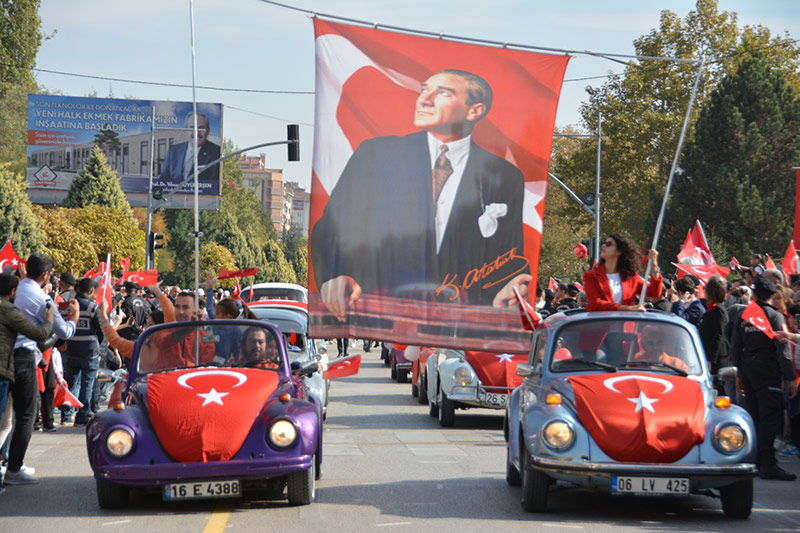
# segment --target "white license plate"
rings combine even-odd
[[[505,406],[508,400],[508,394],[494,393],[487,392],[485,396],[485,402],[490,405]]]
[[[674,495],[689,495],[689,480],[685,478],[668,478],[613,476],[611,486],[611,492],[616,494],[627,493],[631,494]]]
[[[216,481],[203,481],[183,483],[168,483],[163,486],[163,501],[170,501],[209,498],[235,498],[241,496],[241,484],[239,480],[220,480]]]

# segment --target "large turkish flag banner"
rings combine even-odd
[[[246,369],[202,368],[161,373],[148,376],[147,389],[147,402],[150,419],[158,437],[167,452],[174,460],[184,462],[227,461],[238,451],[251,428],[254,421],[270,394],[276,390],[278,383],[278,374],[270,370]]]
[[[536,53],[443,40],[316,20],[316,104],[309,243],[309,297],[312,337],[378,338],[395,342],[481,350],[491,349],[484,339],[499,333],[483,334],[479,322],[522,335],[517,316],[506,312],[513,301],[512,291],[497,293],[519,274],[531,275],[530,295],[537,276],[548,169],[556,110],[568,56]],[[450,87],[452,79],[469,82],[467,107],[490,99],[479,119],[433,110],[433,100],[458,99],[459,87]],[[446,143],[449,170],[440,195],[432,181],[434,163],[441,161],[441,143]],[[463,312],[458,320],[442,321],[441,303]],[[461,120],[443,135],[432,115],[438,120]],[[493,314],[468,315],[480,306]],[[420,111],[420,100],[430,98],[430,108]],[[345,285],[331,285],[346,276]],[[507,349],[527,350],[522,344]],[[343,305],[329,303],[333,297]]]
[[[574,392],[577,415],[580,421],[603,452],[616,461],[629,462],[660,463],[674,462],[688,453],[692,447],[703,441],[705,432],[705,404],[702,392],[698,383],[685,377],[655,374],[617,373],[612,374],[605,373],[568,377]]]

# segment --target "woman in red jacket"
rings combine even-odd
[[[644,281],[637,271],[641,263],[640,254],[634,242],[629,238],[617,233],[612,233],[601,245],[599,265],[583,274],[584,287],[588,300],[587,311],[615,310],[644,311],[644,306],[637,303]],[[663,280],[657,265],[658,253],[654,250],[649,250],[649,258],[653,265],[655,274],[651,275],[646,294],[647,297],[655,298],[661,295]]]

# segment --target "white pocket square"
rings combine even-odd
[[[508,206],[504,203],[492,203],[487,205],[483,214],[478,219],[479,228],[483,237],[488,238],[496,233],[498,226],[498,219],[506,215],[508,211]]]

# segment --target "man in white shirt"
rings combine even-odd
[[[37,342],[19,334],[14,346],[14,382],[11,386],[11,392],[15,413],[14,431],[11,439],[5,483],[9,485],[39,483],[29,471],[23,470],[23,462],[31,436],[34,424],[38,390],[36,367],[41,356],[37,348]],[[46,311],[48,307],[55,307],[55,303],[42,289],[49,279],[54,265],[52,259],[45,254],[33,253],[27,261],[27,277],[18,284],[14,305],[30,320],[38,326],[46,322]],[[54,316],[53,331],[59,338],[68,339],[74,335],[79,314],[78,302],[72,299],[67,306],[67,321],[57,312]]]
[[[523,256],[522,211],[525,178],[517,167],[478,146],[471,137],[472,129],[491,109],[492,89],[485,80],[469,72],[447,69],[424,81],[414,109],[414,126],[424,131],[400,137],[381,137],[364,141],[351,157],[329,198],[322,217],[311,233],[311,257],[315,279],[324,303],[340,320],[362,292],[384,294],[480,305],[506,306],[514,297],[511,287],[530,280],[528,265]]]

